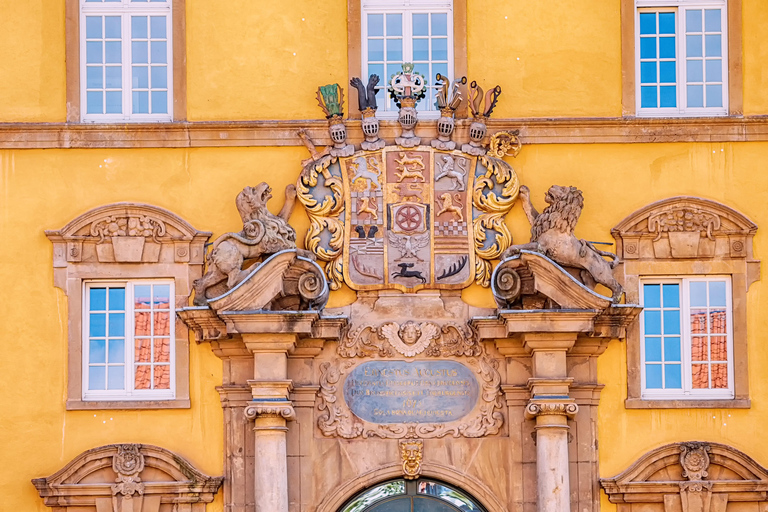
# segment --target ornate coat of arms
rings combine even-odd
[[[502,158],[505,154],[516,154],[521,146],[515,134],[503,133],[491,136],[489,151],[480,144],[485,135],[485,121],[493,105],[486,109],[486,117],[476,116],[471,133],[474,141],[458,150],[450,139],[458,87],[449,92],[446,78],[437,76],[444,81],[442,104],[442,116],[450,121],[437,124],[441,136],[426,147],[414,134],[416,93],[410,88],[391,90],[401,106],[403,132],[396,145],[386,145],[378,137],[378,121],[374,118],[376,77],[370,77],[368,91],[358,78],[351,82],[358,88],[366,140],[359,151],[350,153],[340,126],[340,115],[329,116],[329,126],[335,131],[334,146],[319,154],[306,136],[302,134],[312,153],[297,183],[298,197],[307,210],[311,223],[305,246],[326,263],[326,274],[332,289],[338,289],[343,281],[354,290],[395,289],[410,293],[421,289],[462,289],[474,282],[488,287],[492,261],[511,244],[511,236],[503,220],[518,195],[519,183],[516,173]],[[482,99],[482,91],[473,83],[476,100]]]

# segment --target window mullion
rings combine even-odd
[[[402,29],[403,39],[403,62],[413,62],[413,10],[404,10],[403,15],[403,25]]]
[[[678,36],[678,41],[676,47],[678,54],[677,64],[678,98],[678,113],[685,114],[687,107],[687,65],[686,32],[686,11],[685,7],[681,6],[677,8],[678,16],[678,22],[677,26]]]
[[[681,280],[681,324],[683,336],[681,340],[682,346],[682,357],[684,366],[683,377],[683,393],[690,394],[692,390],[692,357],[691,353],[692,335],[690,328],[690,291],[689,280],[685,278]]]
[[[122,56],[123,62],[122,66],[123,72],[123,120],[129,120],[132,110],[132,94],[131,90],[132,80],[131,51],[131,19],[130,12],[125,11],[122,16],[123,37],[122,52]]]

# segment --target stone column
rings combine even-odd
[[[574,346],[577,337],[576,333],[534,333],[522,335],[524,347],[531,355],[533,377],[529,379],[528,386],[532,396],[526,407],[525,413],[526,419],[536,419],[537,475],[537,512],[571,512],[568,440],[568,419],[573,417],[578,411],[578,406],[569,395],[569,387],[573,379],[567,377],[566,353]]]
[[[527,405],[525,413],[528,419],[536,418],[537,478],[537,511],[542,512],[570,512],[570,487],[568,443],[568,418],[572,418],[578,411],[578,406],[572,402],[564,402],[533,400]]]

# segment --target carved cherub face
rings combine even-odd
[[[402,327],[400,332],[401,338],[406,344],[411,345],[419,339],[421,332],[416,323],[410,321],[405,323]]]

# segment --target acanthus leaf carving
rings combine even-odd
[[[710,460],[708,453],[710,449],[709,445],[697,442],[692,442],[688,443],[684,443],[680,445],[680,463],[683,469],[682,476],[691,481],[698,481],[702,480],[708,476],[708,471]]]
[[[432,322],[417,323],[409,321],[402,324],[387,322],[377,327],[368,323],[348,332],[339,345],[337,351],[338,355],[344,358],[377,356],[383,358],[394,357],[397,353],[408,358],[423,354],[429,357],[478,356],[483,352],[473,330],[465,324],[449,323],[441,326]]]
[[[120,444],[117,453],[113,458],[113,469],[117,475],[116,483],[111,486],[113,495],[121,494],[122,496],[131,497],[136,494],[143,495],[144,491],[144,485],[141,481],[139,474],[144,470],[144,457],[140,452],[140,445],[136,444]]]
[[[148,215],[124,213],[124,214],[110,215],[92,222],[90,228],[90,235],[93,237],[99,237],[98,243],[104,242],[107,238],[116,237],[135,237],[152,238],[154,242],[159,243],[159,237],[166,235],[166,228],[165,223],[161,220]]]
[[[648,219],[648,229],[650,233],[656,233],[655,242],[661,239],[663,233],[678,232],[699,232],[710,240],[714,240],[713,233],[719,229],[721,225],[721,220],[719,216],[713,213],[692,207],[677,207],[652,215]]]

